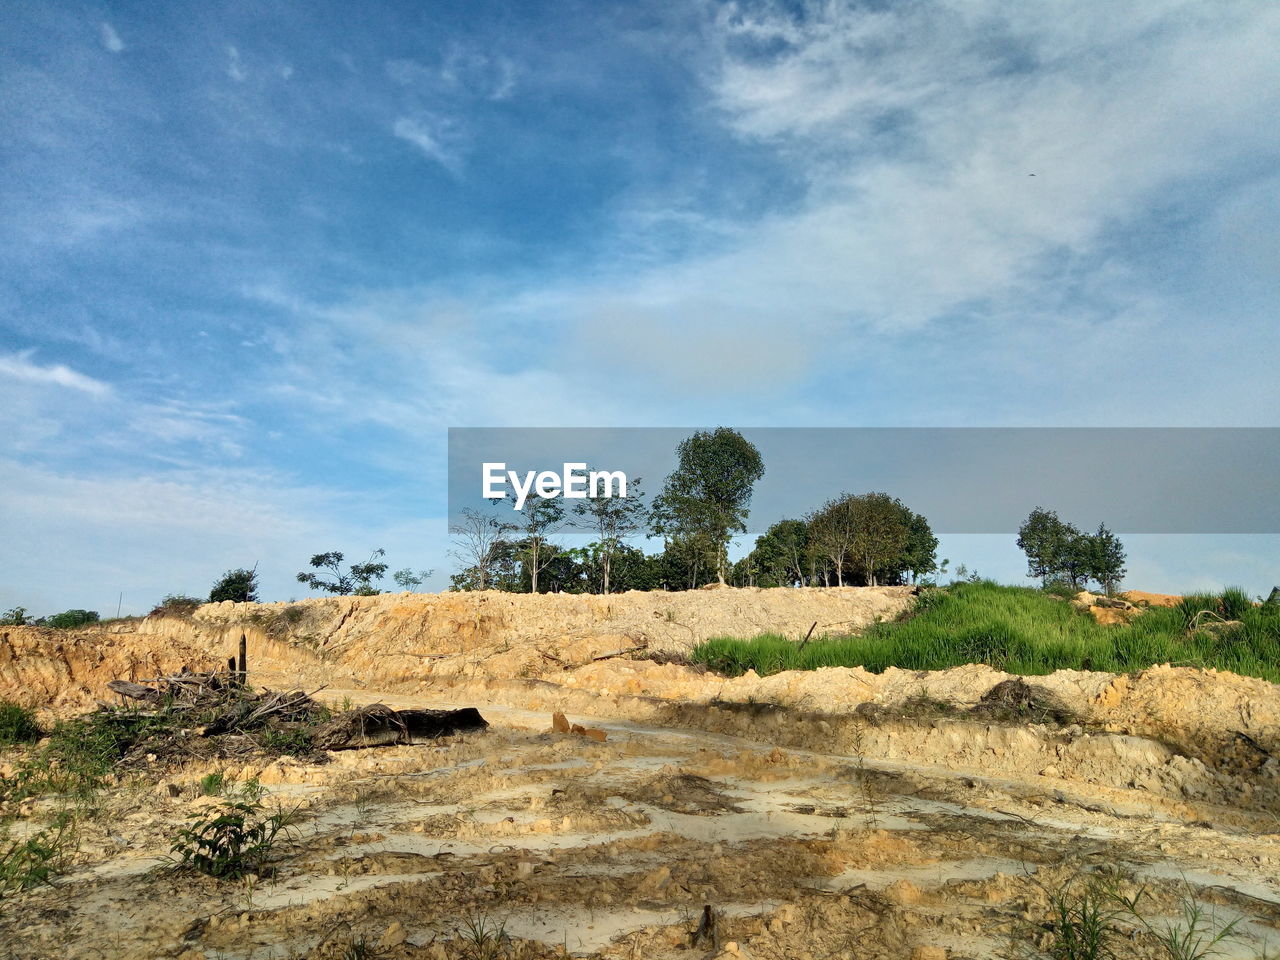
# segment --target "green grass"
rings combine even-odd
[[[831,666],[862,666],[875,673],[892,666],[905,669],[934,670],[978,662],[1018,675],[1043,675],[1059,669],[1081,669],[1123,673],[1162,663],[1220,669],[1280,682],[1280,609],[1253,606],[1242,591],[1188,597],[1179,608],[1151,608],[1126,625],[1106,626],[1043,591],[979,581],[924,594],[913,616],[899,622],[877,624],[863,635],[816,640],[804,645],[790,638],[767,634],[750,639],[714,638],[696,646],[691,659],[725,675],[736,676],[752,669],[761,675]],[[1187,629],[1201,609],[1210,611],[1192,632]],[[1222,620],[1240,621],[1239,626],[1223,625]]]
[[[40,737],[42,732],[36,721],[34,711],[7,700],[0,700],[0,747],[32,742]]]

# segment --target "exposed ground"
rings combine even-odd
[[[381,957],[840,958],[1034,957],[1052,941],[1051,894],[1083,890],[1084,877],[1110,872],[1121,894],[1147,888],[1142,910],[1155,932],[1127,917],[1123,956],[1163,957],[1156,935],[1193,899],[1204,905],[1206,926],[1238,921],[1238,935],[1215,956],[1250,959],[1280,948],[1280,690],[1268,682],[1195,669],[1159,667],[1128,676],[1068,671],[1020,682],[980,664],[940,672],[832,670],[725,679],[661,659],[713,634],[773,631],[799,637],[813,624],[840,633],[898,613],[911,601],[904,590],[708,591],[601,598],[473,596],[346,598],[289,605],[205,606],[190,620],[153,619],[106,633],[0,630],[0,694],[62,713],[90,706],[107,681],[224,663],[243,629],[249,638],[251,683],[324,689],[317,698],[404,707],[479,706],[490,729],[423,744],[334,753],[315,759],[158,760],[101,792],[81,820],[78,855],[53,884],[0,902],[0,956],[24,957]],[[231,882],[154,870],[190,813],[219,807],[200,782],[209,773],[265,785],[267,808],[301,806],[292,842],[270,876]],[[606,742],[552,731],[553,710],[608,733]],[[15,831],[47,819],[58,801],[25,801]]]

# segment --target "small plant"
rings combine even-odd
[[[198,784],[201,796],[219,796],[223,794],[225,783],[225,775],[221,772],[212,772],[202,777]]]
[[[1120,899],[1108,878],[1090,877],[1082,881],[1070,881],[1059,890],[1050,892],[1051,909],[1049,955],[1054,960],[1110,960],[1120,957],[1113,947],[1118,939],[1117,920],[1127,912],[1134,912],[1139,894],[1129,903]]]
[[[0,700],[0,746],[8,746],[31,742],[39,738],[42,732],[37,724],[33,710],[7,700]]]
[[[262,733],[260,743],[265,750],[280,754],[298,756],[310,753],[314,748],[314,738],[312,733],[304,729],[283,730],[269,729]]]
[[[508,939],[505,932],[505,924],[496,924],[484,915],[474,915],[463,920],[459,933],[459,938],[465,947],[464,960],[504,960],[510,955],[508,949]]]
[[[377,960],[383,955],[381,950],[377,947],[372,939],[364,934],[353,935],[351,940],[343,946],[339,955],[342,960]]]
[[[228,803],[222,811],[204,819],[197,813],[192,815],[196,822],[178,833],[171,846],[171,853],[175,855],[175,870],[187,869],[220,879],[240,879],[251,873],[261,874],[276,854],[279,843],[285,838],[295,815],[281,811],[263,816],[261,800],[245,798]]]
[[[1215,913],[1206,911],[1203,905],[1197,900],[1189,883],[1184,879],[1184,890],[1180,903],[1183,919],[1181,923],[1170,923],[1158,928],[1140,914],[1136,908],[1142,892],[1131,899],[1122,901],[1128,910],[1158,942],[1170,960],[1206,960],[1220,955],[1219,946],[1236,940],[1239,918],[1220,925]]]
[[[68,863],[76,848],[75,824],[69,812],[63,810],[49,828],[19,841],[6,842],[6,838],[0,836],[0,897],[28,890],[40,885],[50,883],[52,877]]]

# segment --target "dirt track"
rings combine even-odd
[[[1131,677],[1065,672],[1031,682],[1071,711],[1074,722],[1029,722],[972,713],[981,696],[1007,677],[980,665],[929,674],[838,670],[722,681],[679,666],[598,656],[643,643],[676,643],[658,606],[608,611],[605,623],[633,626],[592,633],[591,614],[571,609],[560,632],[482,610],[473,645],[463,652],[442,625],[424,628],[414,602],[320,601],[282,629],[275,609],[203,609],[195,622],[151,621],[140,632],[55,638],[18,630],[0,645],[0,697],[23,680],[48,701],[70,704],[132,657],[138,677],[200,658],[223,661],[243,622],[264,685],[330,684],[321,696],[404,705],[477,704],[494,725],[488,731],[433,744],[337,754],[324,766],[285,761],[218,770],[268,785],[270,802],[305,804],[298,849],[273,881],[250,886],[146,875],[184,815],[210,801],[193,796],[207,762],[158,774],[158,782],[116,790],[87,834],[79,873],[4,907],[0,933],[16,956],[337,957],[363,936],[387,957],[466,958],[466,923],[505,924],[511,956],[690,957],[1018,957],[1044,935],[1048,891],[1093,867],[1116,867],[1151,890],[1153,916],[1176,917],[1183,878],[1222,921],[1240,916],[1244,937],[1219,956],[1253,958],[1280,944],[1280,817],[1276,687],[1226,674],[1159,668]],[[554,708],[608,731],[605,744],[550,732]],[[698,604],[753,604],[753,615],[766,615],[770,591],[735,597],[719,591],[694,598]],[[717,941],[689,942],[708,904],[714,912]],[[1158,956],[1145,934],[1136,936],[1133,957]],[[945,712],[920,710],[920,696],[951,705]],[[794,623],[819,618],[795,605]]]

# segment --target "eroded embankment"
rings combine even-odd
[[[108,680],[225,661],[243,632],[248,636],[252,668],[263,683],[401,692],[459,702],[572,712],[738,735],[792,747],[871,756],[917,765],[1139,793],[1169,806],[1191,801],[1280,812],[1280,688],[1264,681],[1208,670],[1159,666],[1128,676],[1069,670],[1027,680],[1026,703],[1001,711],[984,709],[981,701],[1010,676],[981,664],[934,672],[838,668],[726,679],[690,667],[633,658],[682,650],[709,636],[770,630],[798,635],[817,621],[820,631],[844,632],[896,614],[910,602],[909,590],[844,588],[811,590],[718,590],[687,593],[631,593],[607,597],[510,595],[497,593],[386,596],[313,600],[297,604],[223,604],[203,606],[190,618],[150,618],[115,632],[66,633],[10,629],[0,636],[0,695],[42,704],[87,706]]]

